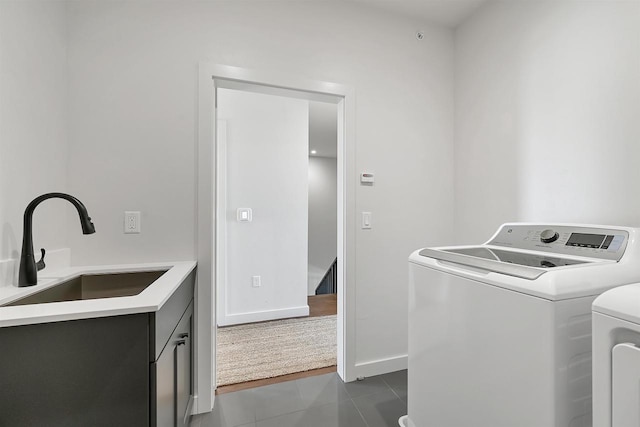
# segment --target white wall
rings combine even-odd
[[[500,223],[507,221],[545,221],[640,225],[640,83],[640,1],[609,1],[534,1],[527,2],[495,1],[488,3],[456,30],[456,148],[456,222],[457,238],[460,243],[480,242],[490,236]]]
[[[67,154],[67,93],[66,4],[59,2],[19,2],[1,1],[0,6],[0,255],[0,260],[19,259],[23,231],[22,216],[28,203],[43,192],[66,191]],[[75,209],[65,200],[48,200],[38,207],[34,215],[34,246],[37,252],[41,246],[49,250],[66,247],[66,215],[75,213]],[[13,268],[13,263],[1,263],[12,266],[7,270],[0,266],[0,285],[17,284],[17,268]],[[81,233],[76,214],[73,232]],[[83,189],[74,194],[82,200],[85,194]]]
[[[356,188],[357,211],[373,211],[373,230],[359,230],[356,236],[356,363],[362,367],[392,366],[379,362],[401,360],[406,351],[407,253],[418,247],[453,243],[453,94],[453,39],[450,31],[372,10],[354,2],[86,2],[0,2],[0,218],[2,237],[0,258],[13,257],[20,246],[22,212],[29,199],[42,192],[65,189],[65,164],[68,168],[68,190],[86,203],[98,229],[94,236],[80,236],[73,211],[68,213],[69,241],[77,264],[195,258],[195,154],[197,102],[197,63],[204,60],[349,84],[356,90],[356,168],[377,173],[375,186]],[[480,242],[506,220],[549,220],[635,224],[640,211],[638,154],[640,135],[640,49],[638,1],[608,1],[596,2],[537,1],[528,2],[496,1],[488,3],[456,30],[455,236],[462,243]],[[64,201],[50,201],[35,214],[35,247],[65,246]],[[143,211],[142,235],[122,235],[123,210]],[[425,30],[425,39],[419,42],[414,36],[416,29]],[[360,218],[348,218],[351,226],[358,226]],[[68,123],[69,147],[64,149]]]
[[[407,256],[415,248],[449,242],[452,233],[453,101],[453,39],[450,31],[376,11],[355,2],[230,2],[110,2],[86,1],[69,3],[69,92],[71,117],[69,167],[71,191],[82,194],[95,219],[97,231],[93,240],[70,236],[76,264],[195,258],[195,156],[197,101],[197,67],[200,60],[277,72],[349,85],[356,90],[356,167],[376,172],[376,185],[356,188],[356,211],[373,211],[374,229],[356,232],[356,362],[362,372],[397,368],[406,364],[407,340]],[[142,210],[142,235],[122,235],[123,210]],[[419,42],[414,36],[417,29],[425,30],[425,39]],[[358,218],[348,218],[349,227],[357,227]]]
[[[225,207],[225,260],[225,282],[219,294],[217,316],[219,326],[308,315],[306,284],[307,275],[308,207],[307,201],[309,103],[305,100],[226,89],[218,89],[217,104],[218,119],[226,121],[226,176],[224,181]],[[237,208],[252,208],[252,222],[237,222]],[[261,287],[252,287],[252,276],[261,276]]]
[[[336,158],[310,156],[309,161],[308,179],[309,205],[308,210],[309,214],[308,275],[308,295],[315,295],[315,290],[325,274],[334,261],[337,255],[337,162]]]

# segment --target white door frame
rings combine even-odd
[[[257,85],[267,88],[312,94],[320,98],[327,95],[342,98],[338,103],[338,148],[337,152],[338,178],[338,313],[337,348],[338,374],[346,382],[355,380],[355,232],[356,228],[355,191],[357,180],[355,165],[355,90],[349,86],[327,82],[311,80],[276,72],[262,71],[204,62],[199,65],[198,108],[198,131],[196,168],[197,188],[196,249],[198,260],[198,271],[196,285],[196,306],[195,395],[194,413],[205,413],[213,408],[215,384],[215,285],[216,237],[215,233],[216,199],[215,147],[216,131],[216,88],[221,82],[226,87],[232,83]]]

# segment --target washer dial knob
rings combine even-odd
[[[541,242],[546,243],[551,243],[555,241],[559,238],[559,233],[558,233],[551,229],[547,229],[543,231],[542,231],[540,235],[540,238]]]

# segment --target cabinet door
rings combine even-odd
[[[188,427],[191,413],[193,388],[192,357],[193,303],[191,303],[181,318],[157,361],[151,365],[155,371],[155,387],[152,387],[153,398],[156,403],[155,410],[155,427]]]
[[[179,427],[188,426],[191,410],[192,382],[192,337],[193,311],[191,305],[180,321],[177,329],[179,332],[178,336],[179,340],[176,348],[175,359],[176,408],[176,425]]]
[[[155,401],[155,424],[151,424],[159,427],[175,427],[176,414],[175,409],[175,402],[176,398],[175,389],[175,371],[176,349],[175,344],[169,342],[158,360],[152,364],[155,371],[155,396],[151,396]]]

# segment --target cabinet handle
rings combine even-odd
[[[187,338],[189,337],[189,333],[180,333],[178,337],[182,339],[183,338]]]
[[[182,339],[183,340],[180,340],[176,342],[176,346],[184,345],[186,344],[186,340]]]

